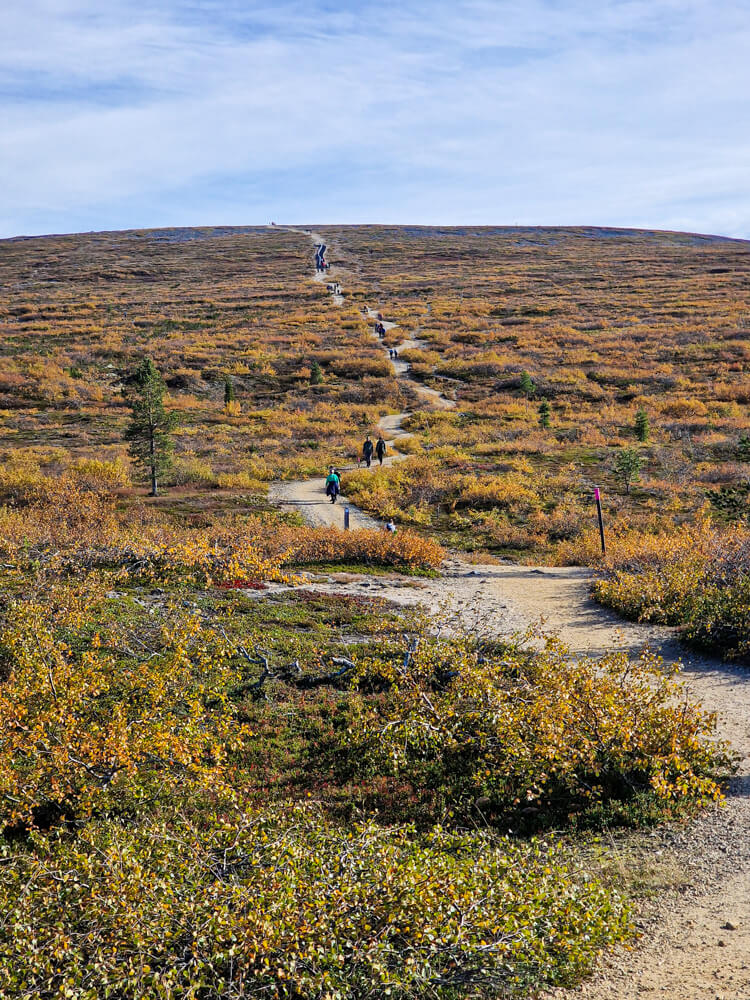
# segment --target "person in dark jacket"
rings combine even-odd
[[[372,457],[373,455],[374,447],[369,434],[368,433],[363,445],[362,454],[368,468],[371,466]]]
[[[385,441],[382,436],[379,436],[375,446],[375,453],[379,461],[379,464],[382,466],[386,450],[386,445]]]

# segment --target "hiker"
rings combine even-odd
[[[386,450],[386,444],[381,434],[377,440],[375,447],[375,452],[377,457],[379,461],[380,466],[382,466],[384,457]]]
[[[390,519],[385,526],[385,530],[390,533],[396,533],[396,526],[392,519]]]
[[[369,434],[368,433],[363,445],[362,454],[368,468],[370,469],[374,447]]]
[[[330,498],[331,503],[334,504],[340,491],[340,478],[335,469],[331,467],[328,475],[325,481],[325,492]]]

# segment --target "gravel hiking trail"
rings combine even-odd
[[[668,1000],[750,1000],[750,673],[745,669],[691,653],[676,642],[674,629],[630,623],[591,600],[592,573],[585,568],[473,564],[451,557],[441,578],[433,580],[341,574],[311,578],[304,587],[337,593],[368,594],[406,605],[421,604],[441,617],[457,619],[467,627],[495,634],[509,634],[540,623],[546,633],[557,633],[576,655],[593,655],[618,647],[634,654],[648,644],[670,665],[680,661],[684,685],[718,718],[718,737],[729,740],[740,761],[736,775],[729,784],[725,806],[707,811],[690,825],[672,824],[640,834],[640,857],[649,885],[662,889],[645,903],[638,918],[640,937],[631,950],[620,949],[604,957],[593,977],[576,989],[551,991],[554,1000],[630,1000],[641,997]],[[323,473],[317,481],[272,484],[270,499],[295,506],[312,525],[343,525],[343,511],[323,495]],[[407,361],[394,362],[395,373],[436,409],[456,404],[410,378]],[[407,412],[381,418],[380,429],[392,444],[407,433],[401,427]],[[632,846],[623,846],[628,838],[611,838],[610,862],[633,865]],[[351,527],[382,527],[379,522],[350,505]],[[397,349],[422,348],[423,341],[403,341]],[[324,242],[317,233],[296,229],[317,242]],[[378,312],[368,307],[367,316],[374,321]],[[397,455],[385,459],[389,463],[403,458]],[[383,320],[387,330],[396,325]]]
[[[354,507],[343,494],[333,505],[324,492],[325,471],[321,470],[320,479],[271,483],[268,498],[277,505],[297,508],[309,523],[315,526],[344,526],[344,509],[349,508],[351,528],[380,528],[382,523]],[[386,441],[388,452],[383,462],[384,467],[407,457],[392,451],[398,440],[410,435],[401,427],[410,412],[384,415],[380,420],[376,432],[381,433]],[[455,406],[455,402],[445,397],[438,391],[423,385],[409,376],[409,362],[389,359],[397,376],[428,404],[437,409],[447,409]],[[317,283],[340,283],[341,269],[334,266],[327,272],[314,272],[311,279]],[[276,226],[287,231],[302,234],[310,238],[314,244],[329,243],[319,233],[306,229]],[[425,346],[425,341],[405,340],[398,345],[400,350]],[[379,313],[374,309],[366,306],[366,314],[373,324],[372,336],[378,340],[373,328]],[[344,295],[331,293],[332,305],[339,307],[344,304]],[[351,471],[359,466],[351,464],[335,464],[338,471]],[[382,323],[387,331],[397,328],[397,323],[383,319]],[[372,466],[374,471],[380,465],[375,459]],[[388,349],[383,347],[384,354],[388,357]]]

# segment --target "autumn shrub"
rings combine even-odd
[[[113,460],[91,459],[80,459],[72,463],[68,471],[70,476],[84,487],[93,490],[108,491],[130,485],[131,481],[128,465],[122,458]]]
[[[405,568],[433,569],[439,567],[445,556],[445,552],[438,543],[415,532],[406,530],[394,534],[380,530],[347,531],[334,528],[300,528],[279,532],[279,542],[283,539],[286,546],[285,563],[291,565],[351,562]]]
[[[528,637],[519,645],[485,645],[460,637],[448,640],[422,639],[405,652],[394,646],[391,655],[359,660],[359,686],[387,688],[388,695],[376,705],[363,696],[356,704],[343,745],[355,768],[407,778],[417,795],[431,801],[433,810],[447,809],[526,827],[571,822],[598,823],[605,814],[610,821],[637,822],[645,803],[659,816],[721,798],[720,777],[730,762],[725,745],[713,743],[715,719],[688,696],[656,656],[646,650],[634,663],[625,653],[611,653],[599,659],[572,659],[563,643],[550,638],[536,651],[528,649]]]
[[[95,546],[118,530],[121,519],[118,515],[112,498],[106,488],[90,488],[90,484],[74,474],[60,477],[41,478],[35,484],[31,502],[19,507],[12,505],[0,507],[0,554],[8,561],[18,560],[22,566],[37,560],[45,553],[59,555],[74,546]]]
[[[19,449],[4,456],[0,462],[0,495],[6,499],[19,500],[33,495],[43,484],[45,477],[37,457],[29,451]]]
[[[216,482],[216,478],[209,462],[195,455],[185,455],[175,458],[169,476],[170,482],[176,485],[212,485]]]
[[[390,829],[365,821],[340,830],[309,807],[279,813],[248,813],[239,806],[230,815],[209,817],[203,823],[150,821],[136,827],[93,822],[75,839],[36,836],[32,846],[1,845],[0,911],[23,933],[5,937],[0,957],[0,995],[50,1000],[61,995],[86,1000],[109,996],[130,1000],[185,997],[358,1000],[365,997],[391,997],[395,1000],[520,997],[543,985],[574,985],[591,966],[599,950],[629,934],[628,913],[616,891],[595,878],[579,879],[567,851],[553,842],[520,843],[479,832],[464,834],[437,829],[421,835],[407,827]]]
[[[0,633],[0,653],[5,677],[0,684],[0,824],[48,824],[59,818],[77,819],[109,809],[133,810],[154,795],[168,795],[188,780],[215,787],[221,783],[228,754],[242,733],[227,693],[239,674],[220,638],[202,631],[198,617],[180,614],[164,625],[160,652],[137,660],[105,647],[98,633],[91,635],[88,623],[93,607],[105,597],[99,588],[85,588],[80,592],[70,591],[62,602],[17,601],[7,609]]]
[[[715,525],[705,512],[693,523],[649,535],[625,534],[618,539],[604,566],[605,576],[594,584],[594,594],[598,600],[631,618],[681,627],[684,637],[703,648],[722,652],[728,656],[747,660],[750,655],[750,531],[742,524],[730,527]]]
[[[217,477],[217,484],[220,488],[229,489],[239,489],[251,492],[262,496],[267,490],[267,483],[259,479],[252,476],[249,472],[243,471],[238,472],[220,473]]]
[[[472,476],[458,478],[452,485],[454,496],[450,503],[453,509],[469,507],[479,509],[506,510],[510,509],[532,511],[539,503],[539,496],[517,477],[510,475],[505,476],[495,476],[479,480]]]

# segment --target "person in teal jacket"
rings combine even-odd
[[[325,492],[330,498],[331,503],[335,503],[340,491],[340,477],[334,468],[331,468],[325,482]]]

